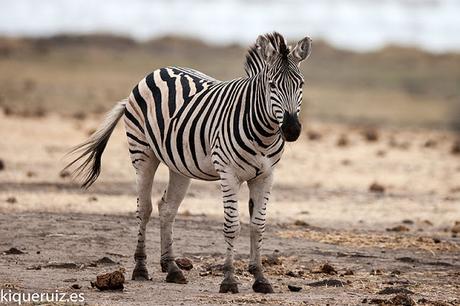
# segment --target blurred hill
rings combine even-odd
[[[157,68],[170,65],[191,67],[222,80],[244,76],[243,65],[246,48],[237,45],[225,46],[212,46],[199,41],[176,37],[166,37],[141,43],[128,38],[104,35],[76,36],[63,35],[37,39],[0,38],[0,105],[6,113],[27,116],[38,116],[51,112],[74,116],[84,116],[90,113],[106,111],[117,101],[127,96],[134,85],[148,73]],[[398,125],[434,128],[460,128],[460,54],[432,54],[411,48],[389,47],[376,52],[360,53],[335,49],[323,42],[314,41],[312,57],[302,65],[306,81],[303,112],[304,120],[308,118],[376,125]]]

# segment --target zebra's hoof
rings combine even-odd
[[[141,281],[145,281],[150,280],[147,269],[145,267],[141,268],[136,267],[133,271],[132,276],[132,280]]]
[[[230,292],[234,294],[239,292],[238,288],[237,283],[230,283],[222,282],[220,285],[219,293],[226,293]]]
[[[264,294],[270,293],[274,293],[273,289],[270,283],[266,280],[255,280],[255,281],[252,287],[254,291],[254,292],[261,293],[266,293]]]
[[[182,272],[178,269],[178,270],[169,271],[166,277],[166,282],[170,283],[185,284],[187,283],[187,281]]]

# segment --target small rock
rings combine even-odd
[[[350,269],[347,269],[344,273],[343,275],[354,275],[354,271]]]
[[[433,223],[432,222],[428,220],[424,220],[423,222],[422,220],[422,223],[429,226],[433,226]]]
[[[433,237],[433,242],[437,244],[437,243],[441,243],[441,239],[437,237]]]
[[[414,221],[409,219],[405,219],[401,221],[403,222],[401,223],[405,224],[409,224],[410,225],[414,224]]]
[[[309,140],[313,140],[312,141],[321,139],[322,135],[318,132],[312,130],[308,130],[310,131],[307,131],[307,135]]]
[[[224,265],[219,263],[220,264],[207,264],[203,267],[205,271],[208,271],[212,273],[219,272],[217,273],[223,272],[224,268]]]
[[[292,292],[299,292],[302,288],[303,287],[292,285],[288,285],[288,289]]]
[[[282,264],[282,262],[278,255],[274,254],[270,254],[272,255],[263,256],[262,258],[262,262],[263,266],[267,266],[280,265]]]
[[[436,147],[437,143],[435,140],[430,139],[426,141],[423,146],[426,148],[432,148]]]
[[[179,258],[175,260],[176,263],[181,270],[191,270],[193,268],[193,264],[191,260],[187,258],[183,257],[185,258]]]
[[[409,149],[410,145],[410,143],[406,141],[407,142],[401,142],[397,141],[394,137],[392,137],[389,142],[388,145],[391,147],[403,150],[405,150]]]
[[[110,258],[106,256],[105,256],[101,258],[94,262],[94,263],[98,264],[107,265],[113,265],[118,263],[114,261]]]
[[[72,282],[73,283],[77,281],[77,279],[75,278],[70,278],[68,279],[64,279],[63,282]]]
[[[17,203],[17,199],[14,197],[8,197],[6,200],[6,202],[12,204]]]
[[[336,144],[340,147],[344,147],[349,145],[349,141],[347,137],[347,136],[342,134],[338,139]]]
[[[425,298],[420,298],[422,299],[418,299],[417,303],[423,305],[440,306],[450,306],[454,304],[438,300],[429,300]]]
[[[0,171],[3,171],[5,168],[5,164],[3,160],[1,158],[0,161]]]
[[[296,220],[294,223],[294,225],[299,226],[307,227],[310,225],[306,222],[301,220]]]
[[[87,116],[86,113],[82,112],[83,111],[79,111],[74,113],[73,112],[72,117],[78,120],[82,120],[86,119]]]
[[[54,268],[71,269],[77,269],[78,267],[78,265],[76,263],[72,262],[49,262],[49,263],[44,266],[44,267],[49,268]]]
[[[451,153],[455,155],[460,154],[460,140],[456,140],[453,144],[451,149]]]
[[[376,152],[376,156],[381,157],[385,157],[386,155],[386,151],[384,150],[379,150]]]
[[[125,278],[123,274],[123,270],[119,270],[112,272],[99,275],[97,275],[96,282],[91,282],[91,286],[94,288],[95,287],[101,291],[106,290],[123,290],[124,288],[123,283],[124,285],[125,279]]]
[[[369,187],[369,191],[375,193],[380,193],[380,194],[385,192],[385,187],[382,185],[376,182],[372,183]]]
[[[26,253],[14,247],[11,248],[3,252],[3,254],[8,255],[17,255],[24,254]]]
[[[33,265],[28,267],[27,266],[26,270],[41,270],[41,265]]]
[[[416,305],[415,301],[410,297],[404,294],[403,294],[399,294],[395,296],[389,301],[393,304],[389,304],[392,305],[411,306]]]
[[[183,216],[187,217],[192,216],[192,213],[188,210],[186,210],[182,212],[181,211],[180,215]]]
[[[369,304],[386,305],[387,305],[388,301],[384,299],[380,298],[373,298],[368,300],[367,298],[366,298],[362,300],[362,303],[365,304]]]
[[[374,129],[368,129],[364,131],[363,130],[362,134],[364,137],[368,142],[375,142],[377,141],[379,137],[378,132]]]
[[[420,304],[430,304],[433,303],[429,300],[425,298],[421,298],[416,301]]]
[[[34,177],[38,175],[34,172],[32,171],[27,171],[26,174],[26,176],[30,178],[30,177]]]
[[[379,269],[372,269],[370,273],[372,275],[382,275],[383,273],[383,271]]]
[[[81,289],[81,286],[78,284],[72,284],[71,287],[73,289]]]
[[[319,281],[310,283],[308,285],[312,287],[319,287],[323,286],[332,287],[343,287],[344,285],[345,284],[341,281],[336,279],[327,279]]]
[[[324,263],[326,264],[321,265],[319,269],[311,272],[314,273],[321,273],[333,275],[338,273],[337,272],[335,268],[331,265],[328,263]]]
[[[211,274],[211,271],[203,271],[199,273],[199,275],[205,277],[203,276],[207,276]]]
[[[284,274],[287,276],[294,277],[298,278],[296,277],[300,277],[299,273],[295,273],[297,272],[290,270]]]
[[[99,199],[95,196],[92,196],[88,198],[88,201],[91,202],[97,202],[98,200]]]
[[[5,116],[10,116],[14,114],[14,112],[10,107],[6,106],[3,107],[3,112]]]
[[[390,299],[375,298],[369,299],[366,298],[362,300],[362,303],[372,304],[383,305],[392,305],[405,306],[409,306],[416,305],[414,300],[406,295],[402,294],[399,294]]]
[[[460,233],[460,221],[456,221],[454,226],[451,228],[451,232],[455,234],[456,234]]]
[[[378,294],[382,295],[399,294],[414,294],[414,292],[406,288],[402,287],[386,287],[378,292]]]
[[[392,272],[391,270],[390,276],[394,276],[393,277],[401,275],[401,271],[397,270],[393,270]]]
[[[460,186],[456,186],[458,187],[454,187],[450,188],[449,192],[454,193],[459,193],[460,191]]]
[[[418,261],[417,259],[409,257],[398,257],[400,258],[396,258],[396,260],[407,263],[417,263]]]
[[[397,226],[396,226],[392,228],[387,228],[386,231],[393,232],[407,232],[411,230],[407,227],[403,225],[399,225]]]
[[[71,176],[71,173],[69,171],[65,170],[64,170],[60,172],[59,175],[61,178],[66,178]]]

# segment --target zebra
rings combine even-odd
[[[138,196],[137,201],[138,239],[134,255],[135,266],[132,275],[132,280],[149,280],[145,249],[146,227],[152,211],[151,193],[154,176],[160,162],[169,167],[169,183],[158,203],[161,241],[161,270],[167,274],[166,282],[185,284],[187,280],[175,262],[173,247],[173,225],[179,206],[184,198],[192,179],[220,182],[224,213],[223,233],[226,246],[224,269],[224,278],[220,285],[219,293],[238,293],[238,284],[234,274],[234,246],[241,230],[237,197],[241,185],[246,181],[250,194],[249,206],[250,224],[250,256],[248,270],[254,277],[253,291],[264,293],[273,293],[272,285],[264,275],[260,255],[266,223],[267,207],[273,180],[273,171],[282,156],[285,143],[297,140],[301,132],[299,117],[304,79],[299,66],[311,53],[312,40],[308,37],[303,38],[294,47],[288,46],[284,37],[276,32],[258,36],[255,44],[248,50],[244,67],[247,76],[229,81],[220,81],[190,68],[168,67],[155,70],[138,83],[127,98],[117,103],[107,115],[101,126],[88,140],[73,148],[71,152],[79,154],[65,169],[72,167],[74,175],[83,179],[82,187],[87,188],[95,182],[101,171],[101,157],[111,134],[119,120],[123,117],[125,125],[130,157],[135,170]]]

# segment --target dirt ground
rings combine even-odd
[[[87,117],[83,119],[50,114],[39,118],[0,115],[0,288],[26,292],[77,292],[85,294],[85,301],[90,305],[134,305],[157,304],[161,305],[228,304],[316,305],[399,304],[415,302],[421,305],[460,305],[460,240],[455,222],[460,220],[460,157],[453,148],[456,136],[446,131],[374,129],[318,122],[304,122],[305,132],[297,143],[289,144],[278,168],[269,209],[269,223],[263,252],[267,257],[265,266],[276,293],[271,295],[254,294],[251,289],[251,277],[246,271],[249,249],[249,238],[246,187],[242,191],[240,204],[243,227],[236,248],[237,270],[240,283],[240,294],[217,294],[222,275],[220,268],[224,258],[224,241],[222,235],[222,212],[218,184],[194,181],[182,206],[175,227],[176,255],[192,259],[195,268],[185,273],[189,283],[185,285],[167,284],[159,264],[159,224],[156,209],[148,226],[147,240],[148,266],[153,281],[135,282],[130,280],[136,236],[134,173],[130,166],[122,125],[118,126],[103,157],[103,172],[98,182],[89,190],[83,191],[67,176],[59,173],[64,163],[62,157],[69,148],[84,139],[96,128],[100,118]],[[89,285],[100,273],[113,271],[120,268],[126,269],[125,290],[115,292],[100,292]],[[167,182],[167,170],[161,167],[155,179],[153,198],[158,199]],[[301,286],[301,292],[289,292],[288,285]],[[24,254],[7,254],[11,248],[16,248]],[[104,257],[110,258],[114,263],[95,262]],[[81,289],[71,289],[77,283]],[[321,267],[327,263],[334,268]]]

